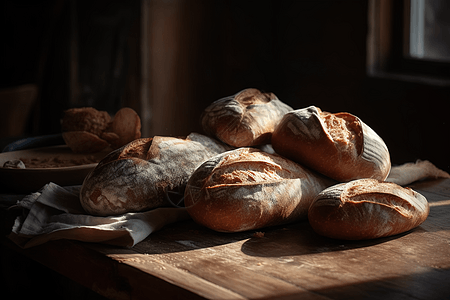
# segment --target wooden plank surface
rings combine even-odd
[[[345,299],[352,296],[369,299],[390,298],[404,298],[431,299],[450,294],[450,290],[445,290],[450,280],[450,180],[437,180],[418,183],[412,187],[424,194],[430,202],[431,209],[429,217],[426,222],[414,230],[397,236],[369,241],[338,241],[318,236],[313,231],[307,222],[263,230],[264,237],[256,237],[253,232],[234,234],[217,233],[201,227],[190,221],[168,227],[127,251],[118,253],[114,248],[102,247],[96,248],[115,260],[142,269],[156,264],[163,268],[174,268],[183,272],[179,274],[172,274],[170,280],[186,285],[186,289],[196,290],[196,286],[188,286],[186,278],[199,278],[249,299],[272,298],[295,296],[314,299]],[[157,276],[163,276],[166,272],[159,272]]]
[[[151,295],[155,298],[260,299],[414,299],[448,299],[450,295],[450,179],[440,179],[413,184],[412,188],[420,192],[428,199],[431,208],[429,217],[421,226],[409,232],[392,237],[366,241],[342,241],[329,239],[317,235],[306,221],[290,225],[260,230],[264,235],[260,237],[253,231],[232,234],[218,233],[200,226],[189,220],[168,226],[130,249],[120,248],[104,245],[65,241],[51,242],[35,248],[20,251],[103,295],[116,299],[144,299]]]

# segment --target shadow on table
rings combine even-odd
[[[335,240],[321,236],[315,233],[307,221],[297,223],[288,225],[237,233],[222,233],[214,231],[199,225],[192,221],[183,221],[185,222],[170,225],[163,229],[150,235],[147,239],[134,246],[133,249],[141,253],[152,254],[159,254],[189,251],[199,249],[213,247],[234,243],[242,243],[241,250],[246,255],[258,257],[269,257],[298,256],[326,252],[341,251],[351,249],[370,247],[376,245],[399,239],[413,232],[425,231],[419,227],[409,232],[390,237],[363,241],[345,241]]]
[[[354,299],[377,300],[381,299],[385,300],[412,299],[421,300],[419,299],[436,300],[450,299],[450,288],[447,286],[450,281],[450,269],[431,269],[431,268],[424,272],[417,272],[417,273],[360,282],[356,283],[331,286],[324,288],[291,294],[286,294],[274,297],[270,297],[271,300],[298,299]],[[258,300],[263,300],[266,298],[258,298]]]
[[[343,251],[352,249],[365,248],[386,243],[390,241],[394,241],[406,236],[414,231],[424,231],[419,227],[414,230],[393,236],[382,238],[358,241],[337,240],[321,236],[314,232],[309,223],[306,221],[276,230],[262,231],[264,236],[258,238],[254,237],[246,241],[241,248],[242,252],[250,256],[269,257],[294,256],[330,252]]]
[[[237,242],[251,238],[254,234],[254,231],[249,231],[237,233],[223,233],[212,230],[197,224],[191,220],[190,220],[168,225],[159,231],[153,233],[143,241],[134,246],[133,249],[141,253],[152,254],[158,254],[180,252],[189,251],[204,248],[214,247]]]

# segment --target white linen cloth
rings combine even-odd
[[[96,242],[128,247],[132,247],[156,231],[169,224],[188,219],[190,218],[185,208],[160,208],[140,213],[129,213],[118,216],[104,217],[88,216],[81,206],[79,199],[80,186],[62,187],[50,182],[38,192],[28,195],[16,204],[29,213],[16,219],[9,238],[21,246],[26,248],[38,245],[51,240],[62,239],[69,239],[90,242]],[[428,161],[419,161],[393,167],[387,180],[403,186],[425,178],[435,178],[439,177],[450,178],[449,174],[437,168]]]
[[[20,246],[27,248],[41,244],[50,240],[63,239],[69,239],[90,242],[97,242],[127,247],[132,247],[154,232],[171,223],[189,219],[189,215],[184,208],[158,208],[150,211],[139,213],[129,213],[117,216],[103,217],[92,216],[85,213],[79,201],[79,193],[81,186],[62,187],[53,183],[49,183],[38,192],[30,194],[17,203],[18,206],[30,211],[24,216],[20,216],[16,219],[9,237]]]
[[[413,163],[407,163],[397,166],[392,167],[389,175],[386,181],[395,183],[399,185],[404,186],[413,183],[413,182],[427,178],[450,178],[450,175],[446,172],[438,168],[433,164],[429,161],[425,160],[418,160]]]

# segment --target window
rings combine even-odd
[[[367,47],[368,51],[367,63],[369,75],[373,76],[395,78],[402,80],[416,81],[440,85],[450,85],[450,2],[443,0],[407,0],[403,1],[389,0],[369,0],[369,30]]]
[[[450,2],[441,0],[410,0],[409,19],[406,25],[409,26],[409,32],[408,55],[412,58],[430,61],[450,62]]]

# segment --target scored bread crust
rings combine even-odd
[[[205,133],[216,138],[233,147],[243,147],[261,145],[270,143],[271,135],[274,129],[285,113],[289,112],[293,109],[281,101],[272,93],[263,93],[258,90],[253,88],[248,88],[234,95],[220,99],[214,102],[206,108],[201,117],[202,126]]]
[[[318,193],[331,184],[330,180],[291,161],[276,154],[270,154],[254,148],[243,147],[217,155],[205,162],[193,173],[186,186],[184,201],[187,211],[196,222],[209,228],[221,232],[237,232],[284,224],[306,219],[308,209],[312,201]]]
[[[391,236],[411,230],[424,222],[429,215],[429,204],[424,196],[409,188],[402,187],[394,183],[384,182],[373,179],[361,179],[345,183],[337,184],[326,189],[319,194],[310,206],[308,214],[309,223],[318,234],[331,238],[349,240],[363,240]]]
[[[322,111],[314,105],[306,108],[293,111],[286,114],[275,129],[272,135],[272,146],[277,153],[317,171],[329,177],[341,182],[364,178],[372,178],[382,180],[387,179],[391,166],[389,151],[386,145],[379,135],[357,117],[348,113],[338,113],[334,114]]]
[[[193,132],[186,138],[164,137],[156,136],[152,138],[144,138],[138,139],[108,154],[84,180],[80,194],[80,202],[85,211],[93,215],[106,216],[147,210],[158,207],[167,206],[173,206],[168,193],[175,191],[183,194],[185,185],[193,172],[202,162],[215,155],[231,149],[229,147],[211,138]]]

